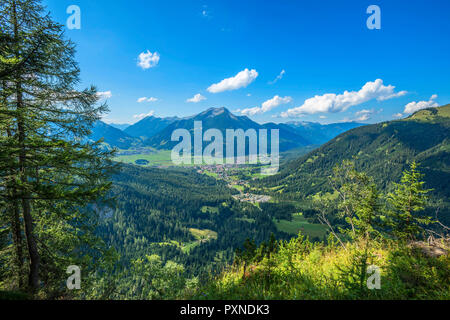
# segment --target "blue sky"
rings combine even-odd
[[[246,114],[258,122],[312,121],[327,123],[350,120],[370,123],[393,119],[423,107],[450,103],[450,25],[448,21],[450,1],[363,1],[287,1],[235,0],[211,1],[87,0],[43,0],[44,4],[58,22],[65,24],[68,17],[66,10],[69,5],[78,5],[81,10],[81,30],[67,30],[66,35],[77,44],[77,59],[81,68],[82,87],[95,84],[101,92],[105,92],[111,111],[104,121],[119,123],[133,123],[146,114],[161,116],[188,116],[212,107],[225,107],[239,114]],[[368,30],[366,22],[370,15],[365,12],[370,5],[378,5],[381,10],[381,30]],[[157,59],[138,65],[141,52]],[[139,103],[138,99],[145,97],[146,101]]]

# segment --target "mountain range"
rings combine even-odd
[[[172,133],[177,129],[185,129],[191,132],[193,131],[195,121],[202,121],[203,131],[213,128],[220,130],[225,137],[226,129],[241,129],[245,130],[252,129],[258,130],[263,129],[267,129],[269,138],[271,129],[278,129],[280,140],[280,151],[285,151],[312,145],[319,145],[325,143],[339,134],[349,129],[363,125],[362,124],[350,122],[325,125],[309,122],[272,123],[260,124],[250,119],[246,116],[239,116],[232,114],[227,108],[211,108],[201,113],[193,116],[182,118],[175,117],[167,118],[160,118],[152,116],[147,117],[136,123],[127,127],[125,125],[107,124],[103,122],[99,122],[94,126],[91,139],[97,139],[103,137],[105,143],[112,147],[116,147],[122,149],[126,149],[137,146],[149,146],[158,149],[171,149],[179,142],[171,142]],[[126,128],[121,130],[118,128]]]
[[[285,123],[295,129],[296,133],[299,134],[309,141],[312,144],[319,145],[327,142],[334,138],[340,134],[347,131],[352,129],[358,127],[365,125],[365,124],[354,122],[350,122],[336,123],[323,125],[319,123],[311,122],[291,122]]]
[[[186,129],[192,132],[194,127],[194,122],[198,121],[202,122],[203,131],[214,128],[220,130],[225,138],[227,129],[241,129],[245,130],[252,129],[258,130],[263,129],[268,129],[268,136],[270,140],[270,129],[279,129],[280,145],[280,151],[283,151],[302,146],[310,145],[309,142],[289,127],[284,125],[278,125],[271,123],[262,125],[253,121],[246,116],[237,116],[233,114],[226,108],[211,108],[195,116],[182,119],[175,121],[160,132],[143,143],[158,149],[171,149],[179,142],[172,142],[171,139],[172,132],[177,129]]]
[[[142,143],[141,139],[131,136],[127,134],[121,130],[111,125],[107,124],[102,121],[97,121],[91,130],[92,132],[88,139],[97,141],[98,140],[103,139],[105,144],[111,147],[122,149],[128,149],[134,146],[138,146]]]
[[[170,118],[160,118],[152,116],[149,116],[134,124],[126,128],[124,131],[127,134],[134,137],[138,137],[145,140],[154,136],[174,122],[180,119],[176,117]]]

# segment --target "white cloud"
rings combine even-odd
[[[151,53],[148,49],[146,53],[144,52],[140,53],[139,57],[138,66],[145,70],[154,67],[159,63],[160,57],[159,53],[157,52]]]
[[[379,101],[383,101],[388,100],[394,98],[400,97],[405,95],[409,92],[405,91],[399,91],[401,92],[394,93],[390,95],[384,96],[382,96],[376,99]],[[393,88],[395,88],[394,86]]]
[[[287,96],[283,98],[277,95],[273,97],[273,98],[266,101],[259,107],[250,108],[242,110],[241,113],[246,115],[251,116],[258,114],[262,114],[267,112],[283,104],[286,104],[292,102],[292,98],[288,96]]]
[[[365,121],[370,120],[371,116],[369,114],[365,114],[363,115],[358,118],[354,119],[354,121],[361,121],[361,122]]]
[[[268,83],[270,84],[274,84],[278,81],[282,79],[286,72],[284,69],[280,72],[280,74],[272,81]]]
[[[364,109],[359,111],[358,111],[354,114],[357,116],[366,114],[370,114],[374,112],[375,111],[371,110]]]
[[[147,117],[154,116],[155,112],[154,110],[153,110],[148,113],[144,113],[135,115],[132,117],[138,120],[138,121],[143,119]]]
[[[236,90],[241,88],[246,87],[254,81],[258,77],[258,73],[255,69],[250,70],[246,69],[237,74],[236,76],[222,80],[222,81],[216,84],[211,85],[207,90],[212,93],[218,93],[226,91]]]
[[[193,98],[187,99],[186,102],[192,103],[196,103],[206,100],[206,97],[205,97],[200,94],[196,94]]]
[[[362,109],[364,110],[357,111],[355,114],[356,118],[350,121],[366,121],[371,119],[373,115],[383,112],[383,109],[378,110],[378,111],[374,109],[369,110],[367,109]]]
[[[110,91],[107,91],[103,92],[97,92],[96,94],[98,98],[102,100],[103,99],[108,99],[112,97],[112,92]]]
[[[202,17],[207,18],[211,18],[210,12],[207,5],[203,5],[202,8],[202,9],[201,13]]]
[[[201,15],[205,18],[209,18],[210,16],[208,11],[206,10],[202,10]]]
[[[148,97],[141,97],[143,98],[139,98],[137,101],[138,103],[149,102],[154,102],[158,101],[158,99],[154,97],[146,98]]]
[[[369,120],[374,112],[373,110],[362,110],[355,113],[356,117],[355,121],[365,121]]]
[[[306,114],[311,114],[331,112],[333,113],[345,111],[349,108],[364,103],[373,99],[377,99],[378,101],[382,101],[405,95],[407,91],[395,92],[395,87],[391,85],[385,86],[382,79],[378,79],[373,82],[368,82],[358,91],[346,91],[341,94],[336,94],[330,93],[319,96],[317,95],[314,97],[306,100],[302,106],[294,108],[282,113],[282,117],[297,117]]]
[[[399,118],[403,117],[403,114],[401,113],[396,113],[398,114],[394,114],[393,117]]]
[[[354,114],[358,117],[361,117],[356,120],[364,121],[369,119],[371,115],[375,112],[372,108],[372,110],[363,109],[363,110],[358,111]]]
[[[405,114],[410,114],[420,110],[423,109],[434,107],[438,107],[440,105],[434,101],[438,96],[435,94],[431,96],[429,101],[426,101],[412,102],[406,105],[404,111]]]

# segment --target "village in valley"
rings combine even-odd
[[[234,199],[242,202],[246,202],[256,204],[270,202],[272,198],[271,196],[254,194],[248,192],[248,180],[254,180],[259,177],[253,176],[248,172],[252,170],[247,168],[249,167],[244,167],[236,165],[203,165],[205,166],[196,167],[195,170],[200,174],[205,174],[215,178],[219,180],[223,180],[227,182],[229,187],[238,190],[240,194],[233,195]]]

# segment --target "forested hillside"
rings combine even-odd
[[[164,261],[171,260],[182,263],[187,268],[188,274],[198,276],[221,268],[233,261],[235,249],[241,246],[246,238],[252,238],[259,243],[269,239],[272,232],[283,238],[277,231],[272,221],[273,213],[269,211],[262,211],[253,205],[236,202],[231,196],[238,191],[229,188],[226,184],[208,176],[197,174],[194,170],[171,169],[147,169],[124,165],[113,178],[114,185],[111,195],[115,200],[113,207],[105,211],[98,233],[108,245],[114,247],[120,255],[123,264],[128,267],[133,260],[148,254],[159,254]]]
[[[273,237],[269,243],[258,246],[249,240],[245,243],[242,251],[238,251],[234,265],[220,275],[201,287],[200,292],[192,294],[198,299],[387,299],[439,299],[448,300],[450,291],[449,229],[435,217],[426,215],[430,190],[424,188],[423,177],[414,161],[403,173],[401,180],[395,183],[392,192],[386,193],[378,189],[373,178],[366,173],[355,169],[354,162],[344,161],[335,167],[328,183],[334,193],[316,198],[313,204],[317,219],[328,226],[329,234],[327,241],[312,243],[301,234],[289,241],[276,241]]]
[[[450,187],[448,183],[450,177],[450,104],[442,107],[419,111],[406,119],[359,127],[344,133],[319,148],[304,156],[287,164],[282,170],[280,174],[259,181],[256,185],[266,192],[271,192],[280,198],[295,199],[303,199],[321,192],[327,192],[331,191],[327,178],[332,174],[333,167],[345,160],[353,160],[357,168],[363,170],[373,177],[378,185],[384,189],[389,189],[394,182],[399,180],[404,169],[413,161],[417,161],[426,177],[426,186],[433,189],[432,201],[435,202],[435,208],[439,207],[442,215],[446,220],[450,213],[449,209]]]

